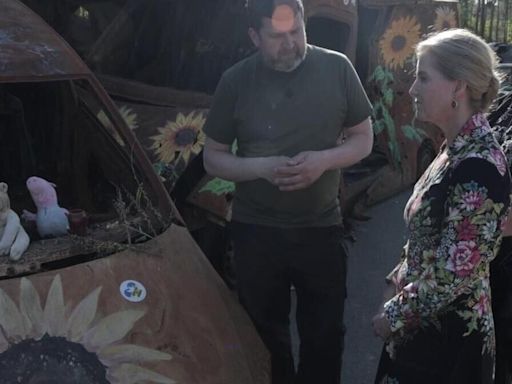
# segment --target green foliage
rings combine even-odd
[[[216,195],[216,196],[220,196],[229,193],[233,193],[235,190],[235,183],[233,182],[224,180],[220,178],[214,178],[202,187],[199,191],[199,193],[206,192],[210,192]],[[238,144],[236,140],[232,143],[231,152],[236,155],[238,148]]]
[[[392,89],[387,89],[383,91],[382,99],[384,102],[386,106],[391,107],[393,103],[394,99],[394,93]]]
[[[402,131],[407,138],[414,141],[421,142],[423,137],[426,137],[426,133],[423,129],[417,128],[412,125],[405,125],[401,127]]]
[[[402,160],[402,156],[397,136],[397,131],[394,120],[389,111],[393,104],[395,96],[391,85],[394,80],[393,74],[388,70],[381,66],[377,66],[373,74],[371,75],[370,80],[375,82],[378,86],[380,98],[374,101],[373,106],[373,126],[374,134],[378,135],[386,131],[389,150],[395,167],[400,168]],[[407,139],[420,142],[427,134],[422,130],[417,128],[412,125],[405,125],[400,128]]]
[[[375,135],[377,135],[381,133],[385,129],[385,125],[383,120],[375,120],[373,123],[373,130]],[[374,104],[374,108],[376,107]]]
[[[459,0],[460,18],[460,26],[469,29],[485,38],[487,41],[508,42],[512,41],[512,0]]]
[[[393,140],[388,142],[388,146],[393,159],[398,163],[395,165],[399,166],[401,163],[401,155],[397,140]]]
[[[235,184],[233,182],[224,180],[219,178],[214,178],[202,187],[199,191],[199,193],[206,192],[210,192],[218,196],[225,194],[234,192],[235,188]]]
[[[374,131],[375,135],[380,134],[385,131],[388,137],[388,146],[395,166],[398,167],[400,164],[401,157],[396,136],[396,128],[393,120],[390,115],[388,108],[392,106],[394,97],[392,88],[390,86],[394,79],[391,72],[381,66],[377,66],[374,72],[371,76],[369,81],[374,81],[378,86],[381,97],[374,102],[373,116],[374,124]]]
[[[393,74],[388,70],[379,65],[380,66],[377,66],[373,74],[371,75],[370,80],[371,80],[388,85],[386,84],[388,84],[394,80]]]

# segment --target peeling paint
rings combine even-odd
[[[10,0],[0,0],[0,8],[3,12],[0,16],[0,78],[14,80],[19,78],[36,77],[41,78],[48,77],[76,75],[89,75],[90,71],[72,49],[63,42],[59,35],[49,28],[45,22],[19,2]]]

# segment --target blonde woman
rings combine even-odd
[[[497,94],[499,83],[495,70],[496,59],[493,52],[482,39],[466,30],[454,29],[432,35],[418,45],[416,51],[417,59],[416,78],[409,92],[414,101],[417,119],[436,124],[443,132],[446,139],[436,158],[417,183],[404,211],[404,216],[409,232],[409,238],[398,265],[388,276],[388,292],[381,310],[373,319],[374,332],[386,341],[375,383],[419,384],[424,383],[469,384],[492,383],[495,345],[489,278],[489,265],[496,255],[502,236],[500,227],[509,205],[510,179],[506,159],[494,137],[484,114]]]

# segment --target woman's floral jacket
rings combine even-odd
[[[397,294],[385,304],[385,314],[391,324],[392,336],[388,345],[389,352],[413,335],[417,327],[440,326],[439,318],[448,312],[455,311],[465,326],[464,336],[476,331],[481,333],[484,341],[483,352],[494,352],[494,336],[492,312],[490,304],[489,263],[496,256],[501,240],[500,226],[510,203],[510,177],[505,157],[494,137],[483,114],[475,114],[465,125],[449,147],[445,144],[436,158],[416,184],[413,193],[406,206],[404,214],[410,237],[404,248],[400,262],[388,277],[397,287]]]

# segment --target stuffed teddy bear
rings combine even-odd
[[[18,260],[28,247],[30,240],[28,235],[22,226],[21,227],[19,216],[14,211],[10,209],[10,200],[7,193],[8,187],[7,183],[1,182],[0,185],[0,254],[4,255],[8,254],[11,260]]]
[[[48,237],[61,236],[67,234],[69,229],[68,210],[59,206],[55,189],[56,185],[36,176],[33,176],[27,179],[26,185],[37,208],[37,213],[35,214],[26,210],[23,210],[22,218],[31,221],[36,221],[37,231],[41,237]]]

